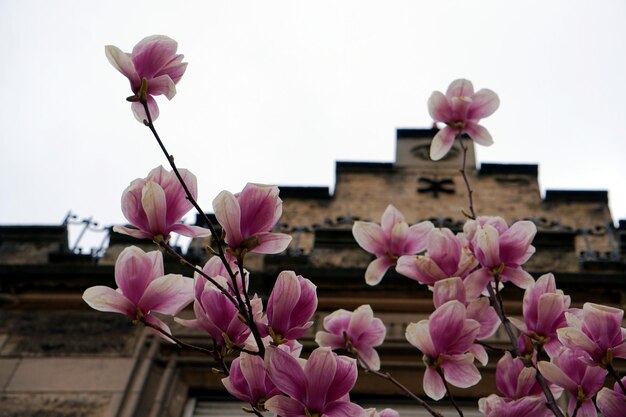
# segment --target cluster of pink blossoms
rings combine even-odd
[[[587,303],[580,309],[570,308],[570,298],[557,289],[554,276],[548,273],[536,280],[522,268],[535,251],[531,244],[537,230],[533,223],[522,220],[509,226],[501,217],[480,217],[467,221],[459,234],[425,221],[409,226],[401,212],[389,204],[379,224],[357,221],[352,229],[356,242],[375,257],[364,274],[368,285],[379,285],[389,268],[432,289],[435,311],[426,319],[406,326],[406,340],[421,351],[425,367],[423,390],[430,398],[438,400],[448,394],[447,383],[464,389],[481,381],[476,361],[485,366],[489,358],[483,343],[504,323],[514,346],[497,362],[496,385],[502,395],[493,394],[479,401],[479,409],[486,417],[560,416],[552,398],[569,392],[567,413],[579,417],[597,417],[596,405],[607,417],[626,416],[626,377],[611,388],[602,387],[616,357],[626,359],[626,329],[622,328],[623,310]],[[367,304],[353,311],[339,310],[327,316],[315,338],[319,346],[305,359],[300,357],[302,346],[297,340],[311,328],[318,303],[315,284],[292,271],[280,272],[264,309],[261,297],[248,295],[249,274],[242,265],[247,253],[277,254],[288,248],[290,236],[273,231],[282,213],[282,203],[276,186],[249,184],[237,195],[223,190],[212,203],[224,237],[214,236],[219,252],[202,267],[193,266],[194,278],[164,273],[162,254],[129,247],[120,254],[115,266],[116,289],[100,286],[87,289],[82,297],[95,310],[119,313],[144,324],[163,338],[180,344],[156,313],[175,316],[193,302],[193,319],[174,318],[179,324],[205,332],[217,347],[212,353],[226,367],[222,385],[235,397],[250,404],[257,416],[266,410],[283,417],[400,417],[395,410],[364,409],[350,400],[349,393],[357,379],[357,364],[374,373],[382,367],[376,348],[384,342],[386,327]],[[181,224],[182,217],[191,209],[197,197],[196,177],[185,169],[175,169],[171,172],[157,166],[146,178],[134,180],[122,195],[122,211],[132,227],[116,227],[115,231],[143,239],[151,239],[166,251],[171,232],[191,237],[210,236],[208,229]],[[162,35],[144,38],[128,55],[112,45],[105,48],[108,60],[130,81],[132,110],[138,120],[150,124],[159,115],[154,96],[164,95],[170,100],[186,68],[175,41]],[[478,122],[498,109],[500,99],[490,90],[474,91],[470,81],[454,80],[445,95],[434,91],[427,104],[433,120],[447,124],[432,140],[431,159],[440,159],[450,150],[455,140],[465,134],[479,144],[490,145],[493,138]],[[506,318],[497,295],[507,282],[525,290],[522,319]],[[229,367],[224,364],[226,355],[236,354]],[[356,358],[339,355],[332,350],[345,350]],[[516,341],[510,322],[520,331]]]

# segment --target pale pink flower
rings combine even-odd
[[[177,322],[186,327],[203,330],[213,337],[218,345],[226,348],[231,343],[235,345],[243,345],[246,341],[251,332],[249,326],[240,319],[240,312],[230,299],[223,294],[221,290],[201,275],[196,273],[194,287],[195,297],[193,306],[195,319],[189,320],[176,318]],[[255,296],[252,300],[253,314],[256,319],[260,318],[262,311],[261,299]],[[227,281],[224,276],[211,277],[224,289],[227,285]]]
[[[486,287],[490,283],[496,280],[503,283],[509,281],[521,288],[527,288],[535,282],[532,276],[525,271],[521,267],[536,250],[531,244],[537,230],[535,225],[529,221],[518,221],[509,228],[501,217],[480,217],[475,220],[469,220],[464,226],[464,232],[474,256],[478,259],[481,267],[469,275],[465,280],[466,290],[470,299],[479,295]]]
[[[159,115],[159,110],[153,96],[165,95],[170,101],[176,93],[176,85],[182,77],[188,64],[182,62],[184,55],[176,54],[177,42],[167,36],[159,35],[152,35],[141,40],[133,49],[132,53],[125,53],[115,46],[109,45],[105,46],[105,52],[108,60],[117,70],[129,79],[132,92],[138,95],[143,78],[147,80],[147,103],[152,120],[156,120]],[[142,104],[137,101],[132,103],[131,107],[136,119],[141,123],[148,118]]]
[[[248,183],[240,193],[234,195],[227,191],[223,191],[213,200],[213,207],[217,220],[225,232],[225,242],[235,256],[251,252],[270,254],[280,253],[285,250],[291,241],[291,237],[286,234],[270,232],[277,223],[282,213],[282,201],[279,197],[279,188],[274,186],[254,184]]]
[[[597,413],[592,398],[603,386],[607,372],[606,370],[596,366],[589,366],[582,361],[579,354],[575,351],[570,349],[565,349],[557,356],[552,358],[552,362],[548,362],[542,361],[537,364],[539,370],[547,380],[563,388],[571,394],[568,405],[568,412],[571,416],[578,403],[578,408],[577,417],[596,417]]]
[[[325,331],[318,331],[315,340],[319,346],[330,347],[333,349],[344,349],[355,352],[366,367],[376,370],[380,370],[380,361],[379,356],[374,348],[382,344],[386,334],[386,328],[383,322],[378,318],[374,318],[372,308],[368,305],[362,305],[353,312],[341,309],[334,312],[324,318],[323,324]]]
[[[534,396],[524,397],[513,400],[503,398],[493,394],[479,400],[479,410],[486,417],[553,417],[554,415],[551,410],[546,407],[545,403],[545,399],[540,396]]]
[[[221,380],[223,384],[230,394],[242,401],[252,404],[260,410],[264,410],[264,405],[265,400],[273,396],[280,394],[280,391],[269,378],[265,370],[263,357],[249,354],[243,352],[231,363],[229,376]]]
[[[422,283],[431,286],[436,282],[449,277],[458,277],[465,278],[479,263],[465,245],[463,236],[455,236],[448,228],[434,228],[427,234],[426,247],[426,254],[415,256],[406,255],[399,258],[396,268],[396,272]]]
[[[134,320],[144,320],[171,335],[168,326],[155,316],[155,312],[174,316],[193,300],[193,280],[180,275],[172,274],[164,275],[162,254],[158,251],[145,252],[134,245],[123,250],[118,257],[115,266],[115,281],[118,286],[117,290],[104,286],[89,287],[83,294],[83,300],[91,307],[99,311],[121,313]]]
[[[512,317],[510,318],[513,324],[521,331],[543,347],[550,357],[556,356],[562,346],[557,337],[557,329],[566,326],[565,312],[569,309],[570,303],[570,297],[565,295],[562,290],[557,290],[553,274],[549,273],[541,276],[532,286],[526,289],[523,301],[523,321]]]
[[[489,116],[495,112],[499,106],[499,98],[492,90],[482,89],[475,93],[471,81],[459,78],[451,83],[445,95],[438,91],[433,92],[428,101],[428,107],[431,117],[437,122],[446,123],[445,127],[438,132],[433,139],[430,150],[430,156],[432,160],[438,160],[447,154],[453,144],[456,135],[466,134],[475,142],[484,146],[489,146],[494,142],[487,129],[477,123],[482,119]]]
[[[410,323],[406,328],[406,339],[423,353],[423,360],[426,365],[423,384],[425,393],[434,400],[440,400],[445,394],[445,386],[438,372],[442,372],[446,381],[455,386],[462,388],[466,388],[474,385],[480,381],[481,377],[474,363],[474,356],[469,352],[480,330],[480,326],[477,321],[467,318],[465,305],[457,301],[449,301],[438,308],[431,314],[428,320],[423,320],[417,323]]]
[[[449,301],[456,300],[466,306],[466,315],[468,319],[472,319],[476,321],[480,324],[480,330],[476,338],[478,340],[484,340],[492,336],[497,330],[500,324],[500,320],[495,311],[491,306],[487,297],[481,297],[471,300],[467,299],[464,285],[462,279],[458,277],[453,277],[438,281],[434,284],[433,291],[433,301],[436,309]],[[471,347],[470,351],[481,364],[486,365],[488,361],[488,355],[484,347],[479,344],[475,344]]]
[[[186,197],[184,190],[173,172],[168,171],[161,166],[151,170],[146,178],[134,180],[122,194],[121,203],[122,211],[127,220],[137,229],[119,226],[114,227],[114,231],[141,239],[153,239],[158,236],[167,240],[171,231],[189,237],[209,236],[210,232],[206,229],[196,226],[190,226],[178,223],[182,217],[193,207],[191,203]],[[179,171],[193,198],[197,198],[196,176],[184,169],[180,169]]]
[[[404,255],[414,255],[426,249],[426,238],[433,226],[431,222],[421,222],[409,227],[403,215],[394,206],[389,205],[384,212],[381,219],[381,225],[370,222],[356,221],[352,229],[355,240],[364,250],[375,255],[376,259],[368,265],[365,275],[366,284],[377,285],[382,279],[388,269],[396,264],[398,258]]]
[[[311,319],[317,308],[316,286],[309,280],[291,271],[284,271],[279,274],[268,301],[266,312],[267,323],[257,323],[262,336],[270,335],[278,343],[283,343],[289,340],[300,338],[310,328],[313,323]]]
[[[329,348],[320,347],[314,350],[304,365],[288,353],[271,345],[266,352],[265,361],[266,369],[270,378],[274,383],[286,395],[276,395],[265,402],[265,409],[283,417],[302,417],[315,415],[333,417],[365,417],[365,411],[359,406],[351,402],[349,398],[349,392],[353,387],[357,378],[356,360],[337,355]]]
[[[504,395],[506,399],[515,400],[530,396],[539,396],[543,398],[543,392],[540,384],[536,379],[536,369],[532,367],[527,367],[519,357],[515,358],[507,351],[498,362],[496,370],[496,385],[499,391]]]
[[[622,417],[626,416],[626,396],[617,382],[616,382],[613,389],[603,388],[597,393],[596,402],[597,406],[604,415],[606,417]],[[621,379],[622,384],[626,384],[626,377]]]
[[[599,365],[604,367],[611,364],[613,357],[626,359],[626,329],[622,328],[623,310],[607,306],[590,303],[584,303],[582,311],[582,320],[572,314],[566,314],[568,326],[557,330],[558,338],[566,347],[584,352],[588,355],[586,359],[589,364]]]

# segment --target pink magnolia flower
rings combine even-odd
[[[480,330],[476,338],[478,340],[484,340],[492,336],[497,330],[500,324],[500,320],[495,311],[491,306],[487,297],[481,297],[471,300],[467,300],[465,287],[461,278],[457,277],[453,277],[438,281],[434,284],[433,291],[433,301],[436,309],[449,301],[456,300],[466,306],[466,315],[468,319],[472,319],[480,324]],[[474,356],[482,365],[486,365],[488,361],[488,355],[484,347],[479,344],[473,344],[470,351]]]
[[[153,96],[165,95],[170,101],[176,93],[176,84],[180,81],[187,67],[187,63],[182,63],[183,55],[177,54],[177,42],[166,36],[160,35],[152,35],[141,40],[133,49],[132,53],[125,53],[115,46],[108,45],[104,48],[108,60],[117,70],[129,79],[132,92],[138,95],[143,78],[147,81],[147,103],[152,120],[156,120],[159,115],[159,110]],[[135,117],[141,123],[147,119],[143,105],[137,101],[132,103],[131,107]]]
[[[365,275],[366,284],[377,285],[382,279],[387,270],[392,266],[396,265],[397,259],[403,255],[414,255],[426,249],[426,238],[433,226],[431,222],[421,222],[409,227],[403,215],[393,206],[389,205],[383,214],[381,220],[381,225],[369,222],[356,221],[353,226],[353,234],[356,241],[364,250],[375,255],[376,259],[368,265]]]
[[[474,363],[474,356],[469,352],[480,330],[479,322],[467,318],[465,306],[458,301],[449,301],[438,308],[431,314],[428,320],[423,320],[417,323],[410,323],[406,328],[406,339],[423,353],[423,360],[427,367],[424,376],[423,384],[425,393],[434,400],[440,400],[445,394],[445,387],[439,372],[443,372],[443,377],[452,385],[462,388],[466,388],[474,385],[480,381],[481,377]]]
[[[545,403],[545,399],[539,396],[530,396],[512,400],[503,398],[493,394],[485,398],[479,399],[479,411],[487,417],[551,417],[554,415],[551,410],[546,407]]]
[[[266,312],[267,323],[257,323],[262,336],[270,335],[276,343],[280,344],[290,340],[300,338],[313,324],[311,320],[317,308],[316,286],[309,280],[291,271],[284,271],[279,274],[268,301]]]
[[[378,354],[374,348],[382,344],[386,334],[386,328],[383,322],[378,318],[374,318],[372,308],[368,305],[362,305],[353,312],[341,309],[334,312],[324,318],[323,324],[325,331],[321,331],[317,332],[315,340],[319,346],[328,347],[335,349],[344,349],[355,352],[366,367],[376,370],[380,370],[380,360]]]
[[[285,395],[275,395],[265,402],[266,409],[282,417],[326,416],[331,417],[365,417],[365,411],[358,405],[350,402],[349,393],[356,381],[357,375],[356,360],[337,355],[328,348],[321,347],[314,350],[302,367],[298,359],[271,345],[266,352],[265,361],[266,369],[271,380]]]
[[[221,277],[225,277],[226,279],[224,283],[225,287],[231,295],[236,296],[237,293],[241,294],[248,290],[249,279],[249,275],[248,271],[244,269],[245,285],[246,288],[243,288],[244,285],[242,281],[238,266],[235,259],[227,253],[225,255],[229,264],[231,271],[236,274],[235,280],[237,287],[236,292],[231,279],[229,278],[229,274],[222,260],[217,256],[211,257],[205,264],[202,270],[206,275],[212,278]]]
[[[496,385],[499,391],[503,393],[506,399],[515,400],[530,396],[539,396],[543,399],[543,392],[540,384],[536,379],[536,372],[535,368],[526,366],[520,358],[513,358],[509,352],[506,352],[498,362],[496,370]]]
[[[121,313],[134,320],[144,320],[170,334],[169,327],[152,313],[156,312],[171,315],[177,314],[193,300],[193,281],[181,275],[171,274],[164,275],[162,254],[158,251],[146,252],[132,245],[121,252],[115,264],[115,281],[118,286],[117,290],[104,286],[89,287],[83,294],[83,300],[91,307],[99,311]]]
[[[554,357],[559,352],[562,345],[559,341],[557,335],[557,329],[566,326],[565,312],[569,309],[570,303],[570,297],[565,295],[561,290],[557,290],[553,273],[549,273],[541,276],[532,286],[527,288],[523,300],[523,321],[510,317],[512,323],[521,331],[543,347],[550,357]]]
[[[408,255],[400,257],[396,268],[397,272],[421,283],[431,286],[437,281],[451,277],[458,277],[465,278],[479,263],[465,245],[463,236],[455,236],[448,228],[434,228],[427,235],[425,255],[412,256]]]
[[[210,232],[206,229],[196,226],[190,226],[178,223],[181,219],[192,207],[174,173],[166,170],[161,165],[151,171],[146,178],[134,180],[125,190],[121,200],[123,213],[126,218],[136,229],[119,226],[114,227],[114,231],[141,239],[153,239],[159,235],[167,240],[171,231],[185,236],[192,237],[210,236]],[[196,176],[184,169],[179,169],[180,174],[194,199],[197,197]]]
[[[531,257],[535,250],[531,243],[536,233],[536,227],[531,221],[518,221],[509,228],[501,217],[480,217],[476,220],[469,220],[464,226],[464,231],[472,251],[479,262],[481,267],[469,275],[465,281],[468,297],[473,298],[477,296],[486,288],[487,284],[496,280],[503,283],[509,281],[521,288],[527,288],[534,283],[533,277],[520,267]]]
[[[175,319],[178,323],[186,327],[198,329],[206,331],[210,336],[214,338],[217,344],[223,347],[228,347],[230,343],[237,345],[243,345],[250,334],[250,328],[240,319],[239,310],[220,290],[203,276],[196,274],[194,286],[195,297],[193,306],[195,318],[191,320]],[[262,312],[262,304],[261,299],[255,296],[252,300],[253,314],[256,320],[260,319]],[[227,285],[227,281],[224,276],[211,277],[224,289]]]
[[[596,402],[597,406],[604,415],[606,417],[622,417],[626,416],[626,396],[617,382],[614,385],[613,390],[605,387],[600,390],[597,395]],[[621,379],[622,384],[626,384],[626,377]]]
[[[605,367],[611,364],[613,357],[626,359],[626,329],[622,328],[623,310],[611,307],[590,303],[584,303],[582,311],[582,319],[577,318],[574,314],[565,314],[568,322],[568,327],[564,327],[557,330],[558,338],[566,347],[584,352],[588,355],[587,360],[589,364],[598,365]]]
[[[430,154],[431,160],[438,160],[447,154],[453,144],[456,135],[465,134],[469,135],[472,140],[484,146],[489,146],[494,142],[487,129],[477,123],[482,119],[489,116],[495,112],[499,106],[499,98],[492,90],[482,89],[475,93],[471,81],[459,78],[451,83],[445,95],[438,91],[433,92],[428,101],[428,107],[431,117],[437,122],[446,123],[445,127],[436,134],[431,145]]]
[[[568,405],[568,411],[569,415],[573,415],[574,410],[578,407],[577,417],[596,417],[597,413],[592,398],[603,386],[607,372],[606,370],[596,366],[589,366],[582,361],[576,351],[569,349],[565,349],[556,357],[552,358],[552,362],[548,362],[542,361],[538,363],[539,370],[547,380],[563,388],[571,394]]]
[[[261,411],[265,410],[264,405],[265,400],[273,396],[280,394],[280,391],[269,378],[265,371],[263,358],[256,355],[252,355],[242,352],[231,364],[229,376],[221,380],[223,384],[230,394],[242,401],[252,404]]]
[[[227,191],[223,191],[213,200],[213,208],[217,219],[225,233],[225,241],[235,256],[251,252],[266,254],[272,254],[279,253],[285,250],[291,241],[291,237],[286,234],[270,232],[278,221],[282,213],[282,201],[279,197],[279,190],[277,186],[261,185],[248,183],[240,193],[234,195]]]

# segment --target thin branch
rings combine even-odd
[[[623,393],[626,394],[626,388],[622,382],[617,372],[611,364],[612,363],[608,363],[606,367],[606,368],[609,373],[615,380],[622,390]]]
[[[199,352],[210,355],[214,357],[215,356],[215,352],[211,350],[182,342],[181,340],[170,334],[156,325],[149,322],[143,317],[138,320],[146,326],[156,331],[172,341],[180,347],[182,347],[198,351]]]
[[[463,158],[462,167],[460,170],[468,192],[469,214],[464,212],[465,215],[471,219],[475,220],[477,216],[476,215],[473,204],[473,191],[469,183],[466,171],[466,163],[468,148],[463,142],[462,135],[460,131],[456,136],[458,139],[463,151]]]

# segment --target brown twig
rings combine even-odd
[[[460,170],[468,192],[469,213],[464,213],[468,217],[473,220],[475,220],[477,216],[476,215],[473,204],[473,191],[469,183],[466,171],[466,165],[467,153],[468,149],[463,142],[462,135],[459,130],[456,136],[458,139],[463,151],[463,156],[462,167]]]
[[[143,317],[138,320],[146,326],[156,331],[172,341],[180,347],[182,347],[198,351],[208,355],[215,356],[215,352],[211,350],[182,342],[181,340],[170,334],[156,325],[147,321],[144,317]]]

